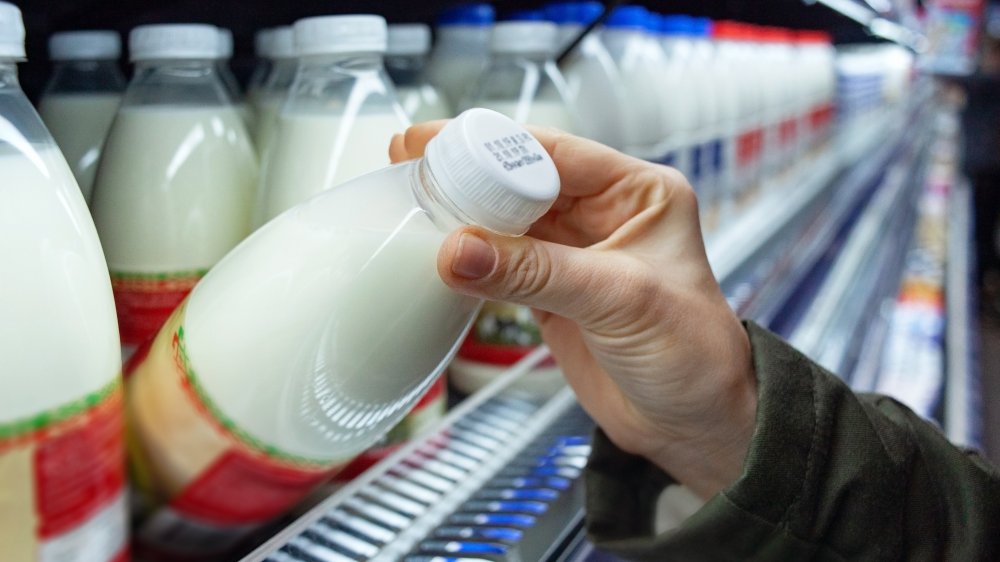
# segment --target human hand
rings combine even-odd
[[[716,493],[738,479],[753,431],[757,397],[748,336],[723,296],[708,263],[699,224],[696,197],[687,182],[676,170],[629,157],[602,145],[552,129],[529,128],[553,158],[560,175],[562,192],[550,210],[522,237],[505,237],[477,227],[464,227],[450,234],[438,253],[438,271],[445,283],[460,293],[533,307],[544,339],[586,411],[620,449],[647,458],[704,498]],[[446,122],[417,124],[392,140],[389,157],[395,162],[422,156],[426,144]]]

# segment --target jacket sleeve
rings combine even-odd
[[[954,447],[939,430],[893,399],[874,395],[855,395],[838,379],[774,335],[748,321],[759,395],[756,425],[741,477],[675,528],[658,534],[654,532],[655,502],[664,487],[674,484],[671,478],[643,458],[623,453],[598,429],[586,475],[588,534],[598,547],[632,560],[1000,560],[1000,473],[977,454]]]

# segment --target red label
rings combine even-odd
[[[234,525],[264,522],[289,509],[316,486],[330,479],[341,467],[311,471],[280,466],[269,459],[253,455],[237,449],[230,449],[169,503],[172,508],[187,516],[224,525]]]
[[[39,533],[42,538],[50,538],[71,530],[79,525],[122,493],[125,481],[124,466],[122,393],[120,387],[102,403],[75,419],[70,427],[40,442],[35,452],[36,506],[40,518]]]
[[[537,348],[537,346],[522,346],[488,343],[480,341],[471,334],[462,342],[457,354],[460,359],[499,366],[509,366],[515,364]],[[550,357],[539,363],[537,367],[545,367],[555,365],[554,359]]]
[[[757,130],[752,130],[740,134],[737,139],[737,151],[736,158],[738,166],[745,166],[751,163],[755,157],[757,149]]]
[[[797,136],[797,120],[794,118],[790,118],[781,122],[779,128],[779,142],[784,146],[794,143]]]
[[[117,274],[112,272],[112,285],[117,313],[121,340],[124,345],[141,345],[153,337],[174,310],[184,299],[205,272],[194,272],[168,276]]]

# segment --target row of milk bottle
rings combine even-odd
[[[218,31],[210,26],[147,26],[133,31],[129,46],[136,68],[103,148],[95,182],[93,221],[70,167],[18,85],[16,63],[24,58],[24,29],[18,8],[0,1],[0,234],[0,256],[11,268],[0,302],[0,533],[6,561],[120,562],[129,558],[124,425],[128,426],[128,453],[140,544],[167,549],[222,549],[286,511],[395,425],[428,389],[453,355],[482,303],[450,291],[437,276],[435,255],[446,234],[459,226],[473,223],[513,237],[521,234],[550,207],[559,190],[558,171],[540,143],[506,116],[485,109],[468,110],[447,125],[427,146],[425,157],[366,174],[298,203],[240,240],[237,226],[249,231],[255,185],[244,174],[256,168],[243,119],[213,63]],[[379,30],[379,18],[355,16],[351,20],[320,18],[297,22],[304,61],[314,61],[302,105],[280,115],[275,138],[281,137],[286,119],[330,119],[316,99],[345,80],[358,84],[353,119],[383,118],[366,110],[365,93],[385,107],[382,71],[366,55],[323,46],[324,29]],[[142,321],[123,320],[123,329],[141,329],[179,294],[182,300],[126,364],[123,390],[115,299],[124,289],[126,312],[142,311]],[[338,76],[321,78],[323,65]],[[127,217],[112,226],[114,212]],[[314,172],[306,181],[328,180]],[[366,54],[381,47],[367,42]]]

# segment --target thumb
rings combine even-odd
[[[586,325],[608,316],[608,312],[623,309],[621,299],[629,293],[632,282],[643,276],[635,275],[636,268],[620,257],[604,251],[571,247],[527,237],[513,237],[501,236],[479,228],[467,227],[453,232],[440,247],[437,264],[439,275],[448,286],[463,294],[524,305],[554,313]]]

